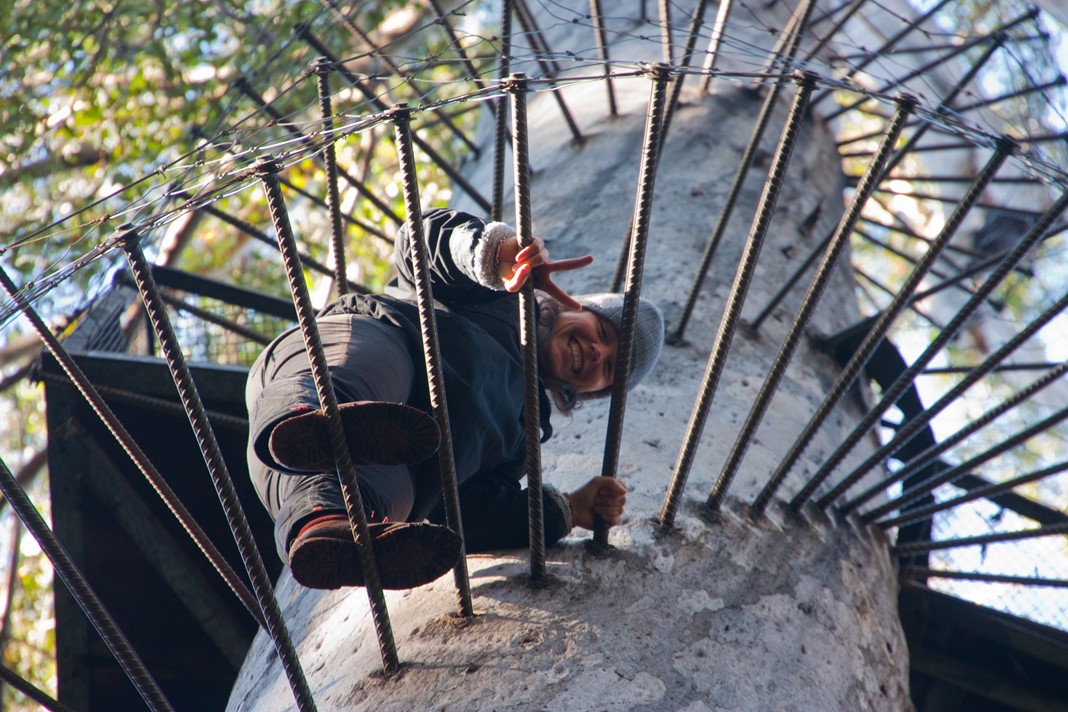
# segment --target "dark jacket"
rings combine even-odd
[[[496,244],[487,244],[487,223],[463,212],[439,209],[426,211],[422,225],[427,247],[437,327],[467,549],[473,551],[528,546],[527,493],[519,484],[525,473],[523,379],[523,356],[520,344],[517,296],[487,286],[487,267],[496,254]],[[408,232],[402,227],[397,236],[394,259],[397,277],[389,283],[384,296],[347,295],[325,308],[322,314],[355,313],[383,319],[403,329],[409,341],[412,360],[418,367],[424,360]],[[415,467],[418,492],[412,518],[444,522],[437,457]],[[544,510],[546,543],[550,544],[567,534],[571,522],[565,499],[547,487]],[[424,379],[418,379],[408,403],[430,412],[429,396]],[[540,420],[544,440],[551,435],[549,400],[541,388]],[[506,227],[498,223],[491,232],[497,238]]]

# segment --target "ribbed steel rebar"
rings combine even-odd
[[[51,712],[75,712],[72,708],[52,698],[43,691],[39,689],[10,669],[0,664],[0,679],[25,696]]]
[[[450,44],[456,51],[469,74],[469,78],[481,89],[487,86],[486,82],[480,77],[479,72],[454,29],[448,21],[447,16],[439,0],[430,0],[430,5],[437,16],[439,25],[444,29],[450,40]],[[495,103],[489,103],[490,110],[495,113],[499,105]]]
[[[311,138],[306,135],[295,126],[280,112],[260,94],[252,88],[247,79],[239,76],[232,85],[255,102],[292,136],[303,143],[308,149],[317,151],[318,147]],[[401,224],[401,219],[386,202],[379,197],[361,181],[356,178],[343,169],[337,167],[338,173],[365,198],[371,202],[380,212],[396,224]],[[338,66],[333,57],[328,58],[333,66]]]
[[[851,67],[846,74],[845,80],[858,74],[869,64],[886,55],[903,39],[913,32],[951,0],[940,0],[924,13],[915,17],[903,28],[876,49],[864,53],[864,60],[855,66]],[[825,98],[831,95],[834,90],[830,89],[822,92],[811,101],[814,107]]]
[[[0,458],[0,489],[14,511],[48,557],[56,573],[88,618],[150,709],[154,711],[169,711],[173,709],[156,682],[76,565],[17,482],[4,461]]]
[[[393,238],[385,233],[382,229],[370,223],[365,220],[359,219],[347,213],[343,213],[342,216],[345,221],[351,225],[358,227],[367,233],[375,236],[390,244],[393,244]],[[280,177],[280,182],[286,189],[291,191],[304,197],[313,203],[324,208],[326,207],[326,201],[308,190],[287,180]],[[273,240],[270,244],[274,245]],[[304,260],[309,263],[309,267],[311,262]]]
[[[791,503],[792,507],[798,508],[809,499],[819,485],[849,453],[911,385],[915,377],[956,334],[970,316],[1011,271],[1016,264],[1045,236],[1046,231],[1068,204],[1068,192],[1065,192],[998,265],[973,295],[935,338],[927,348],[898,378],[889,388],[885,389],[880,400],[827,459]]]
[[[901,578],[908,579],[947,578],[948,579],[1029,586],[1061,588],[1068,588],[1068,579],[1050,579],[1035,577],[1028,577],[999,574],[990,574],[979,572],[966,572],[941,570],[922,567],[905,566],[901,570]]]
[[[230,215],[211,205],[205,204],[197,208],[214,216],[243,232],[258,241],[273,248],[277,245],[274,240],[261,230],[244,221]],[[308,268],[326,276],[333,276],[333,270],[320,262],[317,261],[302,251],[300,255],[301,262]],[[346,286],[348,290],[360,293],[368,293],[368,289],[349,280]]]
[[[1068,293],[1048,308],[1008,341],[992,353],[922,413],[902,425],[891,439],[852,471],[843,482],[821,499],[821,506],[827,506],[879,463],[892,456],[938,415],[955,402],[969,389],[1068,307]],[[994,409],[972,423],[986,424],[1059,378],[1066,365],[1061,364],[1045,376],[1031,384],[1001,406]],[[869,489],[841,506],[841,513],[848,513],[894,482],[905,478],[893,478]]]
[[[994,458],[1009,451],[1033,437],[1068,419],[1068,405],[979,454],[940,473],[926,479],[922,482],[908,488],[901,496],[892,499],[861,515],[861,521],[867,524],[892,511],[905,508],[942,485],[952,483],[956,478],[972,471]]]
[[[911,264],[914,269],[920,260],[905,251],[875,237],[862,228],[858,227],[854,229],[856,235],[873,245],[902,260]],[[952,286],[968,295],[974,294],[974,289],[971,285],[958,283]],[[941,279],[945,279],[949,276],[943,270],[932,267],[928,270],[931,276]],[[991,306],[997,305],[994,299],[988,299]]]
[[[333,10],[343,25],[365,45],[370,51],[370,55],[383,63],[390,72],[418,93],[413,83],[414,77],[395,62],[389,53],[383,51],[381,47],[342,10],[335,0],[322,0],[323,4]],[[476,157],[479,152],[478,146],[458,127],[453,123],[452,118],[442,109],[440,113],[443,126],[456,138],[462,142]]]
[[[259,604],[240,577],[229,564],[149,459],[88,378],[29,303],[19,292],[5,271],[0,266],[0,285],[15,302],[70,380],[140,471],[182,527],[261,627],[266,626]]]
[[[807,51],[802,61],[806,63],[813,59],[832,39],[836,37],[842,28],[861,8],[868,0],[852,0],[846,8],[846,10],[816,44]],[[838,12],[836,9],[831,12]]]
[[[941,540],[912,542],[891,547],[890,554],[897,556],[907,556],[941,550],[971,546],[983,546],[994,543],[1003,543],[1047,536],[1068,534],[1068,523],[1061,523],[1028,529]]]
[[[890,82],[886,82],[874,91],[878,94],[888,91],[917,77],[923,76],[936,67],[947,62],[961,54],[994,38],[996,40],[998,35],[1007,32],[1021,23],[1034,19],[1038,13],[1037,8],[1033,8],[1016,18],[996,28],[989,34],[971,39],[955,47],[950,51]],[[824,121],[830,121],[853,109],[857,108],[867,100],[866,96],[834,111],[824,117]]]
[[[529,37],[536,54],[536,59],[543,72],[541,79],[552,82],[560,72],[560,68],[552,58],[552,52],[546,42],[534,16],[529,10],[524,0],[513,0],[513,5],[523,30]],[[583,136],[568,107],[560,91],[555,90],[550,92],[557,104],[574,140],[578,142],[583,141]]]
[[[272,583],[267,573],[200,397],[153,277],[140,245],[138,231],[131,226],[122,226],[121,243],[164,357],[167,363],[200,448],[264,617],[267,629],[274,642],[298,706],[302,710],[315,710],[315,705],[306,679],[274,595]]]
[[[1068,460],[1001,482],[995,483],[969,491],[962,495],[919,508],[909,509],[896,517],[880,520],[875,523],[881,528],[899,527],[931,518],[935,514],[980,499],[991,500],[1001,494],[1009,492],[1017,487],[1039,481],[1068,471]]]
[[[1021,391],[983,414],[951,435],[920,452],[905,463],[903,467],[893,472],[890,476],[849,501],[840,508],[840,513],[847,514],[882,492],[893,483],[905,480],[934,462],[939,456],[998,418],[1032,398],[1039,391],[1055,382],[1068,371],[1068,364],[1062,364],[1040,379],[1037,380]],[[924,422],[930,421],[925,418]]]
[[[384,113],[390,109],[376,93],[367,87],[365,82],[338,62],[337,57],[312,33],[306,24],[298,24],[295,28],[296,35],[337,67],[340,74],[355,88],[363,94],[376,111]],[[413,132],[413,141],[449,178],[455,186],[464,192],[488,214],[492,207],[490,202],[453,166],[430,144]],[[391,211],[391,217],[396,217],[397,224],[403,224],[403,220]]]
[[[326,417],[330,443],[364,579],[385,673],[392,674],[399,670],[400,665],[369,532],[361,494],[357,483],[354,465],[341,421],[338,402],[333,387],[311,300],[296,249],[296,243],[277,177],[279,166],[272,158],[262,156],[253,169],[263,186],[289,284],[310,363],[310,368],[323,412]]]
[[[537,334],[537,306],[534,295],[533,279],[529,278],[519,293],[519,316],[521,344],[524,356],[524,427],[526,456],[525,469],[527,478],[530,555],[530,576],[533,583],[541,582],[546,576],[541,447],[540,389],[538,373]],[[527,247],[533,240],[530,189],[529,140],[526,101],[527,83],[526,74],[518,73],[512,75],[504,87],[511,97],[511,114],[513,118],[513,160],[517,234],[520,248]]]
[[[833,228],[810,252],[805,259],[790,276],[760,312],[748,322],[749,327],[758,332],[763,323],[803,276],[826,250],[836,232]]]
[[[590,12],[599,56],[605,67],[604,83],[606,88],[610,116],[617,116],[618,112],[613,83],[609,66],[609,54],[606,29],[604,24],[601,0],[589,0]]]
[[[707,5],[707,0],[698,0],[691,16],[691,20],[683,52],[678,62],[678,66],[684,69],[690,66],[698,35],[703,25],[704,16]],[[662,140],[666,140],[686,77],[686,73],[681,73],[673,83],[670,97],[667,102],[662,135]]]
[[[1015,91],[1005,93],[967,104],[952,107],[953,114],[960,114],[1013,99],[1019,98],[1034,94],[1044,97],[1052,90],[1065,86],[1068,80],[1065,76],[1061,75],[1053,80],[1042,84],[1029,86]]]
[[[462,537],[463,529],[451,428],[449,417],[430,275],[430,262],[424,233],[415,160],[410,128],[411,110],[401,103],[390,110],[390,120],[394,123],[411,250],[412,273],[418,310],[430,405],[440,433],[438,460],[447,525]],[[457,590],[459,615],[468,618],[474,616],[465,552],[461,545],[461,555],[453,572]]]
[[[794,80],[799,85],[784,126],[739,264],[708,361],[699,392],[675,466],[672,480],[659,516],[659,524],[663,529],[672,527],[680,505],[683,492],[711,404],[726,362],[726,358],[739,321],[741,311],[786,173],[815,81],[814,74],[795,74]]]
[[[824,399],[773,473],[759,498],[770,498],[781,485],[787,475],[838,402],[849,389],[898,315],[908,306],[912,292],[920,283],[981,195],[987,184],[1013,149],[1013,143],[1003,140],[968,192],[962,198],[953,214],[948,218],[942,229],[889,305],[880,314],[866,336],[836,379]]]
[[[1009,37],[1003,31],[993,35],[993,41],[985,49],[982,55],[954,85],[946,95],[933,110],[934,115],[941,115],[957,96],[972,80],[995,53],[1001,48]],[[912,150],[934,123],[924,122],[913,132],[888,163],[886,170],[888,175]]]
[[[1030,361],[1026,362],[1016,362],[1009,364],[999,364],[991,370],[995,373],[1047,370],[1059,367],[1063,365],[1055,362],[1043,361],[1039,362]],[[966,374],[974,370],[976,366],[961,365],[959,366],[926,367],[923,372],[926,375]]]
[[[632,217],[633,231],[629,239],[629,256],[621,322],[618,337],[614,374],[601,475],[616,478],[633,351],[635,326],[639,304],[656,174],[662,137],[667,87],[671,77],[670,68],[663,64],[656,64],[649,68],[648,74],[651,82],[637,192]],[[601,546],[607,546],[609,526],[600,516],[595,517],[594,542]]]
[[[872,159],[846,211],[842,217],[795,317],[782,343],[721,471],[713,490],[715,508],[719,507],[765,414],[813,313],[821,298],[855,227],[857,221],[880,177],[908,116],[914,111],[917,103],[913,97],[906,96],[898,101],[898,110],[888,126],[884,139]],[[757,498],[753,503],[752,512],[756,517],[762,513],[770,500],[770,496]]]
[[[658,0],[658,12],[659,26],[661,38],[662,62],[669,65],[673,64],[673,55],[671,19],[671,8],[669,0]]]
[[[490,216],[493,221],[502,221],[503,212],[506,152],[508,145],[507,101],[496,102],[495,125],[495,137],[493,161],[492,206]],[[498,57],[498,76],[502,83],[510,74],[511,33],[512,5],[511,0],[502,0],[501,19],[501,45]]]
[[[803,0],[794,9],[786,25],[778,35],[776,44],[766,56],[764,63],[758,75],[766,76],[777,71],[784,72],[793,70],[794,59],[799,48],[801,38],[807,29],[810,17],[815,4],[815,0]]]
[[[715,61],[718,56],[719,45],[722,39],[725,27],[731,11],[733,0],[719,0],[717,15],[714,21],[703,65],[703,76],[699,87],[701,93],[709,93],[710,84],[715,68]]]
[[[739,160],[737,170],[724,200],[724,204],[719,214],[700,261],[685,304],[679,318],[679,322],[667,342],[679,344],[684,342],[684,334],[697,302],[702,285],[728,225],[745,180],[748,174],[774,109],[784,81],[780,80],[774,83],[765,97],[748,143]]]
[[[333,67],[326,58],[318,57],[313,64],[313,71],[316,76],[323,134],[327,141],[324,152],[324,156],[327,170],[327,203],[331,229],[331,243],[334,256],[334,280],[339,297],[347,293],[347,281],[344,236],[341,219],[340,198],[338,183],[338,167],[334,142],[330,140],[334,127],[332,104],[329,86],[329,75]]]

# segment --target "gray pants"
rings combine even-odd
[[[298,328],[285,333],[268,346],[252,366],[245,391],[250,423],[248,461],[251,479],[263,503],[275,521],[275,539],[281,559],[288,563],[288,548],[301,526],[322,513],[342,513],[346,510],[338,476],[333,472],[318,474],[288,473],[272,458],[266,445],[272,429],[281,420],[320,406],[302,334]],[[414,366],[403,330],[370,317],[340,314],[317,320],[335,393],[340,403],[364,400],[408,402],[413,386]],[[407,521],[416,499],[416,479],[406,466],[376,466],[357,469],[357,479],[367,515],[397,521]],[[417,385],[425,388],[422,378]]]

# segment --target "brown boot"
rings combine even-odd
[[[447,527],[428,523],[376,522],[368,525],[381,583],[384,589],[394,590],[414,588],[436,580],[454,567],[459,559],[461,548],[460,536]],[[304,526],[290,547],[290,567],[295,579],[304,586],[317,589],[336,589],[347,586],[364,586],[365,582],[356,544],[347,517],[340,515],[327,515]]]
[[[440,437],[436,422],[422,410],[398,403],[371,401],[361,401],[340,405],[340,411],[343,428],[355,466],[415,464],[431,456],[437,449]],[[272,431],[268,443],[269,450],[276,461],[288,469],[303,472],[328,472],[336,469],[330,444],[326,416],[321,410],[314,410],[282,420]]]

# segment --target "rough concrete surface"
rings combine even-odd
[[[551,585],[536,590],[527,584],[527,552],[472,556],[468,562],[477,617],[468,623],[458,622],[451,576],[417,590],[386,594],[403,673],[384,680],[365,591],[319,592],[302,589],[285,573],[276,589],[319,710],[677,710],[681,711],[908,710],[907,653],[896,610],[896,579],[885,543],[877,534],[807,511],[802,519],[781,506],[857,421],[861,394],[845,400],[821,430],[763,519],[751,523],[744,512],[833,382],[837,365],[803,341],[750,448],[718,521],[708,521],[700,512],[799,303],[802,288],[797,288],[757,335],[739,328],[689,475],[675,531],[660,534],[652,522],[660,511],[785,112],[788,89],[698,300],[685,347],[667,347],[655,373],[629,394],[617,475],[631,488],[625,522],[611,531],[609,555],[593,555],[580,532],[547,553]],[[574,292],[607,289],[633,210],[649,80],[638,78],[615,82],[624,115],[608,118],[600,84],[573,85],[564,93],[587,138],[580,146],[571,142],[549,95],[537,94],[530,101],[534,228],[557,258],[592,253],[598,260],[581,274],[563,275],[559,281]],[[660,161],[642,291],[663,306],[670,328],[676,321],[751,130],[760,100],[739,85],[725,85],[716,97],[687,96]],[[833,143],[817,123],[805,123],[742,316],[755,314],[842,215],[842,177]],[[542,449],[544,480],[567,491],[601,471],[608,402],[587,403],[570,418],[554,417],[555,435]],[[250,652],[230,700],[230,712],[270,712],[295,708],[271,641],[261,633]],[[831,334],[857,320],[847,259],[839,268],[808,331]],[[464,169],[477,185],[488,185],[490,151]],[[841,469],[871,452],[866,440]],[[800,227],[818,206],[821,213],[813,230]]]

